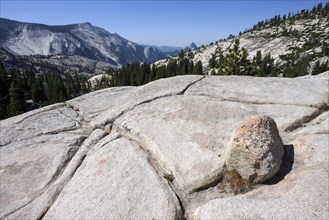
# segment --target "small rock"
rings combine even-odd
[[[283,144],[276,125],[273,119],[267,116],[259,115],[252,116],[245,121],[241,123],[237,129],[233,133],[226,152],[226,166],[229,172],[235,170],[240,175],[242,179],[247,180],[251,183],[260,183],[274,176],[275,173],[279,170],[284,152]]]

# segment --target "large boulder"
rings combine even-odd
[[[284,152],[283,145],[276,124],[272,118],[262,115],[257,115],[249,118],[240,124],[238,128],[233,133],[226,152],[226,166],[229,171],[236,170],[243,180],[247,180],[251,183],[260,183],[272,177],[279,170]]]

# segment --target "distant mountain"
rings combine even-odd
[[[193,41],[191,44],[184,48],[184,51],[189,51],[193,50],[197,48],[197,46]]]
[[[185,47],[177,46],[158,45],[145,45],[143,46],[147,46],[158,49],[159,50],[166,53],[177,52],[176,56],[181,50],[188,51],[190,51],[195,49],[198,48],[196,44],[193,41],[192,43]]]
[[[27,70],[31,71],[38,74],[60,73],[63,75],[76,73],[85,75],[90,76],[104,73],[114,66],[110,64],[105,62],[87,58],[82,56],[74,55],[69,56],[67,55],[54,55],[50,56],[40,55],[15,55],[0,47],[0,59],[6,69],[18,69],[22,71]]]
[[[145,45],[143,46],[147,46],[158,49],[160,51],[165,53],[172,52],[180,51],[180,50],[184,49],[184,47],[176,46],[159,45],[158,45]]]
[[[113,34],[101,28],[93,26],[91,23],[86,23],[57,26],[52,26],[41,24],[26,23],[0,18],[0,46],[12,53],[16,55],[65,55],[70,56],[74,55],[81,56],[91,59],[104,62],[109,63],[114,67],[120,67],[128,63],[135,62],[153,62],[158,60],[167,58],[169,55],[153,47],[140,45],[126,39],[115,33]]]

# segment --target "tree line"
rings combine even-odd
[[[300,54],[308,49],[308,44],[306,44],[301,48],[295,48],[291,52],[284,55],[280,55],[279,58],[283,61],[283,64],[275,63],[270,53],[264,56],[262,55],[261,51],[257,51],[255,56],[250,60],[248,57],[248,52],[246,48],[241,48],[239,39],[235,39],[234,42],[225,54],[223,50],[218,46],[209,61],[209,66],[211,70],[211,75],[246,75],[263,77],[270,76],[294,77],[307,75],[310,74],[315,75],[323,72],[329,70],[329,63],[328,61],[320,63],[316,56],[329,57],[329,48],[327,43],[323,43],[321,47],[321,51],[318,55],[310,53],[302,56]],[[316,60],[313,66],[311,64],[312,60]],[[311,45],[315,48],[316,43]]]
[[[178,75],[192,75],[190,74],[199,75],[203,75],[203,69],[202,62],[198,61],[195,65],[192,59],[183,56],[177,59],[170,59],[167,65],[160,65],[145,63],[134,63],[128,64],[120,69],[116,70],[111,69],[106,75],[96,82],[95,89],[100,89],[108,87],[125,86],[138,86],[143,85],[149,82],[163,78],[172,77]]]
[[[320,3],[316,5],[310,10],[306,9],[296,13],[297,14],[289,13],[287,14],[289,15],[276,15],[270,19],[268,19],[260,21],[256,24],[250,29],[244,30],[246,31],[242,33],[244,33],[257,30],[261,30],[265,28],[278,26],[288,20],[290,23],[294,23],[296,20],[301,19],[314,19],[318,17],[320,17],[327,18],[329,21],[329,2],[326,2],[324,6],[320,1]]]
[[[323,5],[324,4],[320,2],[319,4],[314,6],[311,10],[307,9],[302,10],[297,12],[298,13],[290,13],[282,15],[278,14],[271,18],[260,21],[256,24],[251,27],[252,28],[247,28],[243,31],[239,32],[239,36],[246,33],[254,31],[257,31],[265,29],[269,27],[277,27],[287,21],[291,24],[293,24],[296,20],[303,19],[307,19],[326,18],[329,22],[329,2],[327,2]],[[214,43],[216,43],[221,42],[232,39],[236,37],[234,34],[230,34],[227,38],[221,39],[220,39]],[[288,34],[288,30],[287,30],[282,34]]]
[[[241,49],[239,39],[235,39],[234,44],[230,47],[225,55],[223,50],[218,46],[215,52],[212,56],[209,61],[209,66],[212,70],[210,75],[240,75],[261,76],[259,77],[268,76],[278,76],[279,72],[279,68],[277,64],[275,64],[273,59],[270,54],[263,56],[260,50],[256,54],[252,60],[248,59],[248,53],[247,49],[243,47]]]
[[[68,100],[91,91],[91,86],[86,76],[77,74],[68,74],[64,76],[56,72],[49,74],[36,74],[30,70],[21,71],[15,68],[7,70],[0,61],[0,119],[3,119],[23,113],[30,110],[51,104]]]
[[[23,71],[13,68],[7,70],[0,61],[0,120],[23,113],[30,110],[51,104],[65,101],[95,90],[109,87],[124,86],[136,86],[143,85],[154,80],[180,75],[193,74],[203,74],[203,69],[201,61],[195,64],[191,59],[184,57],[177,60],[171,59],[167,65],[159,66],[147,63],[130,63],[118,70],[112,69],[108,70],[107,74],[99,80],[94,85],[89,81],[87,76],[79,74],[62,74],[58,72],[43,74],[37,74],[30,70]]]

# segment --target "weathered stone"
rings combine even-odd
[[[61,132],[76,130],[80,128],[82,122],[77,113],[72,109],[67,107],[60,104],[60,105],[51,106],[46,108],[46,110],[37,110],[30,112],[1,121],[1,139],[0,146],[2,146],[10,143],[24,141],[24,140],[34,138],[41,135],[54,134]]]
[[[189,85],[194,83],[202,78],[201,76],[178,76],[170,78],[157,80],[142,86],[127,90],[128,92],[124,94],[120,94],[120,98],[115,95],[108,99],[107,102],[112,103],[111,107],[100,113],[89,122],[95,127],[101,127],[107,124],[112,122],[119,116],[124,112],[129,110],[140,104],[149,102],[157,98],[168,96],[177,95],[183,93],[187,89]],[[89,106],[89,108],[93,108],[93,106]]]
[[[328,163],[329,159],[329,135],[327,134],[307,134],[309,135],[304,135],[299,137],[295,139],[292,143],[294,147],[294,152],[296,156],[296,160],[294,161],[294,165],[296,168],[305,166],[313,166],[318,165],[324,163]]]
[[[281,164],[284,151],[281,138],[275,122],[272,118],[262,115],[255,115],[242,122],[239,126],[233,133],[227,148],[225,155],[225,162],[226,166],[229,171],[237,171],[243,180],[247,180],[251,183],[260,183],[272,177],[279,169]]]
[[[1,121],[0,120],[1,124],[7,124],[7,123],[4,122],[11,122],[7,125],[12,125],[20,123],[29,117],[45,112],[50,111],[55,109],[59,109],[59,108],[67,106],[63,103],[59,103],[55,104],[47,106],[41,108],[26,112],[26,113],[9,118]]]
[[[174,194],[164,180],[159,177],[150,165],[146,154],[142,152],[137,144],[122,138],[109,143],[95,151],[94,154],[87,156],[83,163],[74,176],[61,193],[53,205],[46,214],[44,219],[174,219],[179,217],[181,213],[178,201]]]
[[[284,104],[300,106],[313,106],[320,107],[324,103],[328,104],[329,102],[328,79],[320,79],[316,77],[311,79],[299,78],[290,78],[268,77],[264,78],[260,77],[240,76],[207,76],[203,81],[198,82],[187,90],[185,94],[192,95],[203,95],[224,100],[229,100],[241,102],[261,103],[270,104]]]
[[[115,87],[113,88],[109,88],[100,90],[80,96],[74,99],[67,101],[67,104],[73,107],[83,115],[85,120],[90,121],[95,117],[102,112],[119,105],[121,98],[125,97],[137,88],[133,87]]]
[[[173,219],[181,217],[181,209],[175,193],[179,196],[187,217],[200,218],[288,218],[295,219],[328,218],[328,178],[329,133],[328,112],[320,113],[328,109],[328,76],[305,76],[298,79],[238,77],[207,77],[201,80],[201,76],[182,76],[156,81],[140,87],[111,88],[94,92],[63,103],[53,105],[0,121],[1,138],[0,143],[0,219],[40,219],[44,216],[48,218],[161,218]],[[266,185],[257,185],[245,194],[236,196],[223,192],[220,187],[225,162],[224,157],[232,133],[238,125],[249,117],[258,114],[267,115],[275,120],[286,150],[285,159],[278,174]],[[102,128],[92,131],[92,127]],[[133,140],[128,141],[124,136]]]
[[[105,134],[104,130],[97,129],[90,134],[90,135],[81,145],[81,146],[74,155],[72,159],[68,163],[65,167],[62,167],[62,172],[60,173],[47,184],[48,185],[38,192],[36,197],[35,197],[28,203],[7,217],[9,219],[40,219],[52,204],[57,197],[57,196],[61,191],[74,174],[76,170],[80,165],[87,153]]]
[[[0,156],[1,154],[0,167],[1,178],[0,190],[1,194],[0,199],[1,209],[0,218],[3,218],[29,204],[43,193],[53,181],[57,179],[67,164],[76,152],[82,142],[90,132],[90,128],[84,125],[77,113],[63,104],[56,104],[1,121],[1,141]]]
[[[310,122],[306,124],[304,124],[292,134],[292,137],[295,138],[301,136],[303,136],[309,134],[329,134],[329,111],[323,113]]]
[[[19,209],[32,201],[39,196],[42,192],[53,180],[57,178],[68,161],[69,161],[76,151],[79,144],[83,139],[82,135],[72,134],[58,134],[56,135],[46,135],[27,140],[20,142],[15,142],[0,148],[0,153],[1,157],[0,164],[0,171],[1,175],[0,182],[0,187],[1,197],[0,195],[1,211],[0,216],[1,218]]]
[[[67,102],[70,105],[74,106],[84,116],[86,120],[91,121],[91,125],[95,127],[101,127],[112,121],[117,117],[126,111],[133,108],[137,105],[161,97],[179,94],[185,91],[186,88],[191,84],[201,79],[201,76],[177,76],[171,78],[163,79],[151,82],[145,85],[137,87],[122,87],[105,89],[81,96]]]

